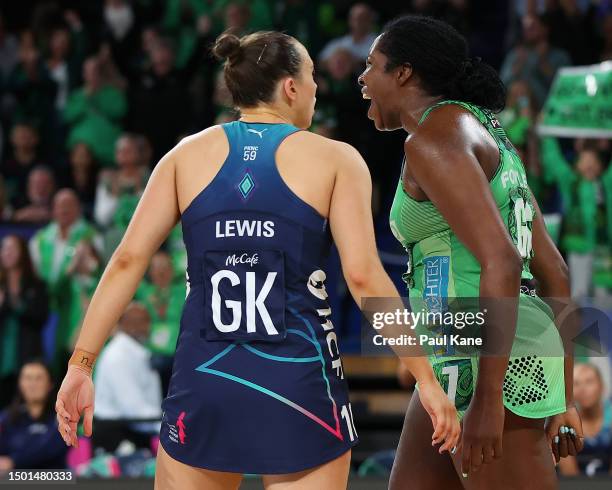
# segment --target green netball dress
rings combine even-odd
[[[480,264],[467,248],[462,244],[431,201],[416,201],[405,192],[400,177],[390,215],[390,226],[395,236],[408,251],[408,272],[404,276],[407,283],[412,308],[429,311],[457,309],[457,305],[466,304],[465,298],[478,298],[480,283]],[[519,297],[517,329],[503,387],[504,405],[519,416],[531,418],[542,418],[565,411],[564,363],[562,343],[550,309],[534,292],[522,287]],[[523,259],[522,279],[526,281],[534,279],[529,270],[529,263],[533,255],[531,240],[532,221],[535,214],[524,168],[520,159],[495,116],[489,111],[464,102],[447,100],[430,107],[423,115],[419,124],[436,108],[448,104],[459,105],[470,112],[483,124],[498,146],[500,155],[500,163],[490,183],[490,189],[507,228]],[[461,417],[469,405],[478,373],[478,357],[453,346],[436,346],[427,351],[438,381],[453,400]],[[429,336],[448,335],[450,328],[418,325],[417,332],[427,328]]]

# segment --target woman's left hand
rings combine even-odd
[[[581,420],[580,416],[575,406],[569,406],[565,412],[548,418],[545,428],[547,438],[551,447],[555,462],[558,463],[560,459],[569,456],[575,456],[584,448],[584,437]]]
[[[431,418],[434,431],[432,437],[432,445],[442,444],[438,450],[440,454],[445,451],[454,454],[460,439],[461,428],[455,405],[450,400],[437,381],[433,380],[423,380],[419,381],[419,398],[424,408]]]

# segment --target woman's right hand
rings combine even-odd
[[[447,450],[453,455],[458,444],[461,431],[460,423],[456,408],[435,378],[424,382],[420,380],[418,382],[419,395],[421,403],[429,415],[433,423],[434,431],[432,438],[432,445],[443,443],[439,450],[439,454]]]
[[[505,415],[505,411],[501,389],[489,391],[485,390],[479,392],[477,387],[463,419],[463,434],[460,446],[461,454],[461,465],[463,476],[467,477],[472,471],[478,471],[482,464],[489,464],[495,459],[501,458],[503,449],[502,444]]]
[[[92,429],[94,408],[94,386],[91,376],[83,370],[74,366],[69,366],[67,373],[58,392],[57,399],[55,406],[58,424],[58,430],[61,436],[67,445],[78,447],[77,430],[77,426],[82,414],[83,416],[83,422],[84,434],[89,437],[92,433]]]

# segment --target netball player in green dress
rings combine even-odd
[[[498,300],[495,329],[510,334],[511,352],[493,356],[472,356],[447,348],[438,348],[429,355],[437,378],[456,404],[463,423],[462,444],[454,456],[432,450],[430,440],[431,427],[416,392],[408,409],[389,488],[448,489],[556,489],[556,479],[551,448],[557,457],[578,451],[582,443],[581,423],[572,402],[571,379],[563,375],[571,372],[572,358],[565,353],[550,307],[536,295],[533,284],[536,279],[541,297],[570,297],[566,265],[546,233],[542,217],[528,187],[523,164],[493,113],[503,109],[505,94],[503,85],[492,67],[468,57],[466,40],[449,25],[426,17],[404,17],[391,22],[375,42],[359,80],[364,98],[372,100],[367,114],[379,130],[404,129],[408,134],[404,147],[405,159],[390,216],[391,230],[410,255],[406,276],[411,304],[427,304],[432,295],[443,303],[455,298],[484,298]]]

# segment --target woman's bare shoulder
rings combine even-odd
[[[339,163],[348,160],[360,161],[361,157],[358,151],[353,147],[347,143],[340,141],[331,139],[308,131],[300,131],[288,138],[279,149],[279,153],[311,159],[322,161],[329,165]]]
[[[203,158],[207,159],[216,153],[221,152],[227,152],[229,148],[228,142],[223,129],[220,125],[215,125],[181,139],[177,145],[169,152],[176,163],[194,158],[202,159]]]

